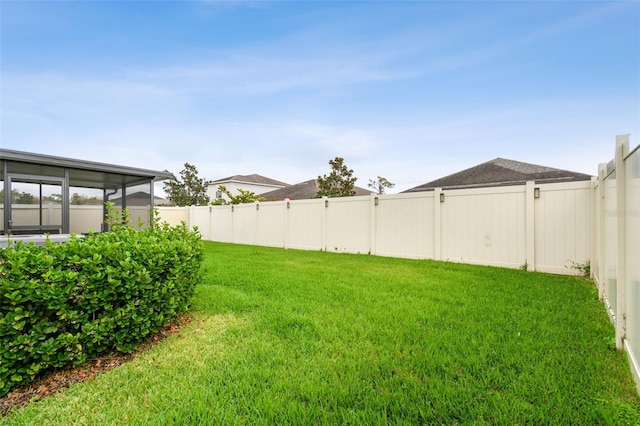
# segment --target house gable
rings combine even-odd
[[[252,192],[259,195],[280,188],[286,187],[288,184],[280,181],[256,174],[252,174],[250,175],[236,175],[223,178],[208,182],[207,194],[212,201],[217,198],[218,185],[223,185],[231,193],[235,195],[239,195],[239,189],[241,189]]]

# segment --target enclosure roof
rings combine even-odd
[[[5,149],[0,149],[0,160],[10,161],[10,169],[12,173],[16,173],[43,176],[52,176],[52,170],[59,169],[69,169],[69,186],[105,189],[119,188],[124,184],[129,186],[146,183],[150,180],[159,181],[173,178],[172,173],[104,163],[54,156],[20,151]]]
[[[586,174],[532,164],[501,158],[492,160],[416,187],[403,191],[405,193],[428,191],[438,188],[447,189],[479,188],[484,187],[516,185],[523,185],[528,181],[534,181],[538,183],[551,183],[581,181],[590,180],[591,176]]]

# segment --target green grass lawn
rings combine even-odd
[[[197,288],[191,324],[130,363],[19,410],[0,420],[2,424],[164,425],[273,424],[640,424],[639,401],[625,354],[615,351],[614,331],[592,283],[584,279],[488,267],[319,252],[307,252],[205,242],[206,281]]]

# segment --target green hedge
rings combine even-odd
[[[157,224],[139,232],[126,225],[112,226],[114,231],[80,238],[72,237],[71,241],[63,244],[49,244],[45,247],[17,243],[4,250],[0,249],[0,398],[11,390],[30,382],[41,372],[64,366],[77,365],[106,352],[116,350],[127,353],[134,351],[145,336],[157,331],[187,309],[195,287],[201,278],[202,243],[199,234],[188,230],[185,225],[174,227]]]

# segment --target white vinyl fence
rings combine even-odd
[[[591,220],[591,181],[537,185],[532,182],[518,186],[423,192],[419,193],[267,202],[237,205],[192,207],[159,207],[161,220],[174,224],[184,221],[191,227],[197,226],[205,240],[298,249],[368,254],[419,259],[431,259],[518,268],[565,274],[580,273],[572,265],[589,263]]]
[[[629,135],[617,136],[615,160],[609,164],[600,164],[598,181],[594,183],[593,195],[594,201],[594,242],[592,248],[592,275],[598,287],[600,297],[606,305],[611,318],[616,327],[616,344],[619,349],[627,350],[640,392],[640,198],[640,145],[630,152],[629,145]]]

